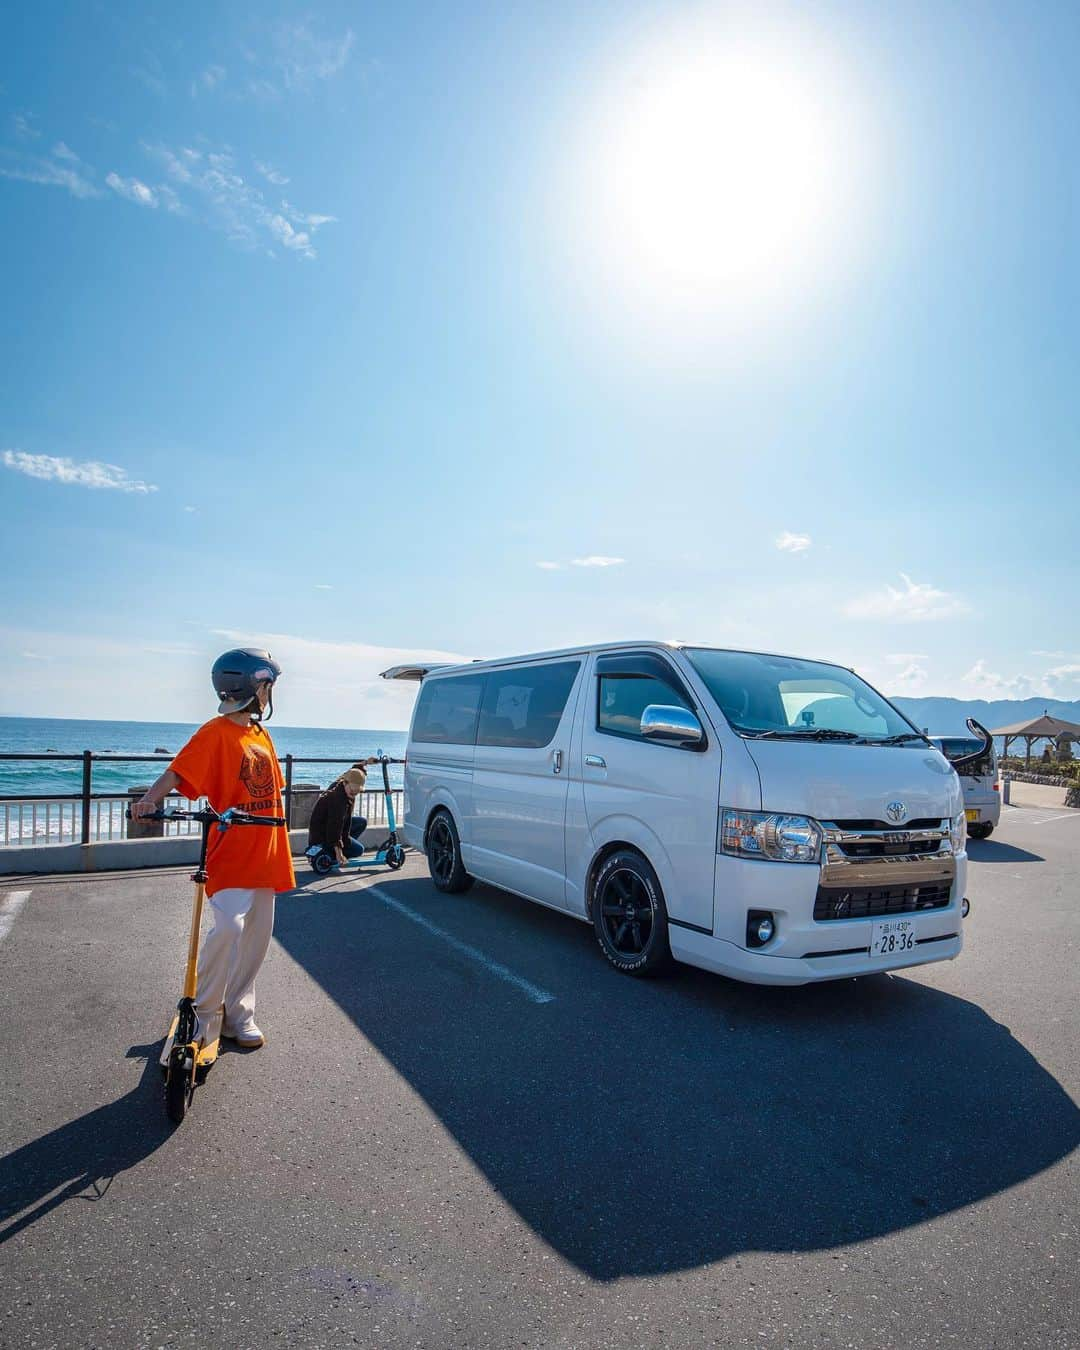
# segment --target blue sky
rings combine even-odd
[[[0,22],[0,205],[5,226],[0,337],[0,482],[6,605],[0,618],[0,713],[195,719],[209,710],[208,663],[234,641],[267,641],[286,663],[278,715],[289,724],[401,726],[412,696],[373,679],[381,665],[422,652],[491,656],[598,639],[651,636],[776,649],[845,660],[889,693],[1080,697],[1080,639],[1076,621],[1080,310],[1075,129],[1080,108],[1080,10],[1069,4],[573,4],[550,0],[530,5],[238,4],[173,11],[139,4],[9,6]]]

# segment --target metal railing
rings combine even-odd
[[[171,763],[173,754],[113,754],[86,750],[78,753],[46,752],[0,752],[0,761],[43,762],[79,764],[82,781],[79,792],[0,794],[0,847],[100,842],[128,838],[126,811],[133,798],[131,792],[93,791],[93,771],[96,764]],[[296,765],[330,765],[345,769],[353,760],[287,755],[278,758],[283,770],[285,815],[291,826],[295,796],[314,791],[294,786]],[[365,816],[370,824],[386,824],[386,802],[381,788],[367,788],[357,799],[357,814]],[[197,833],[199,827],[191,822],[164,822],[165,835]],[[168,802],[198,810],[204,799],[193,802],[172,793]],[[399,821],[403,813],[403,789],[393,788],[394,809]]]

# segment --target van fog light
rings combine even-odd
[[[776,928],[774,919],[771,913],[764,911],[752,910],[748,912],[747,925],[747,946],[752,947],[762,947],[768,944],[775,935]]]

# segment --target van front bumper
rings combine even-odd
[[[963,852],[948,859],[948,902],[940,907],[860,917],[813,918],[819,887],[832,887],[835,880],[828,867],[717,857],[713,931],[711,935],[673,923],[669,934],[673,955],[694,965],[749,982],[765,984],[797,984],[869,974],[956,958],[963,946],[961,906],[965,894],[967,859]],[[915,922],[915,950],[886,957],[870,956],[874,922],[898,917]],[[872,882],[865,880],[862,868],[852,868],[851,885],[920,883],[929,870],[914,866],[897,870],[887,867],[871,872]],[[775,937],[761,949],[746,945],[747,913],[752,909],[772,913],[776,928]]]

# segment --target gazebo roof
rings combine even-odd
[[[1080,725],[1055,718],[1044,712],[1044,714],[1027,722],[1012,725],[994,730],[991,734],[995,736],[1017,736],[1041,738],[1045,737],[1056,738],[1062,735],[1067,735],[1080,740]]]

